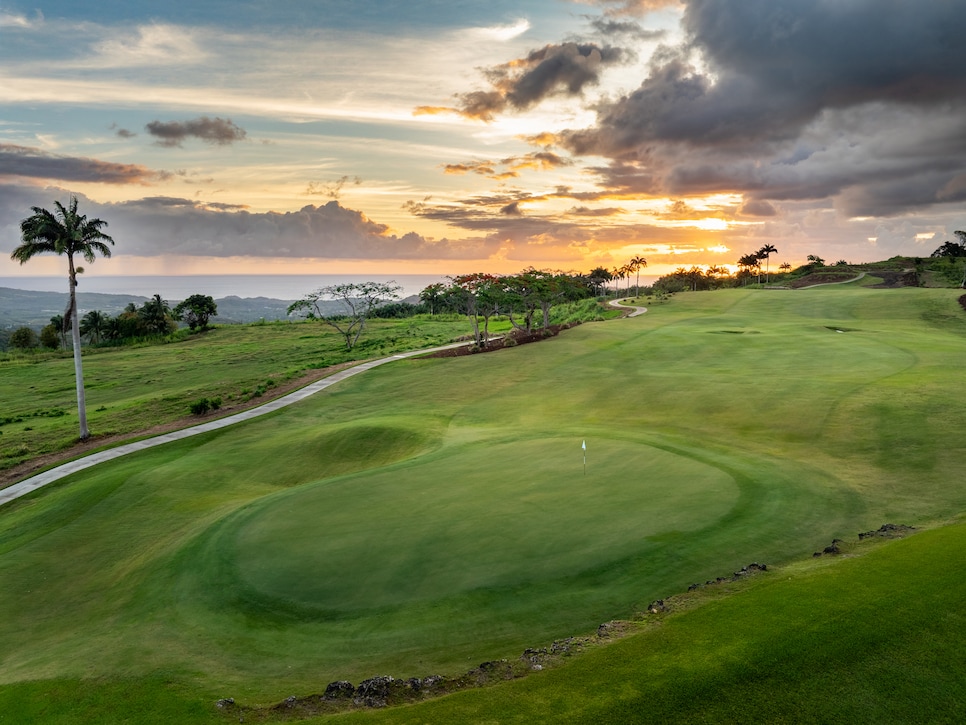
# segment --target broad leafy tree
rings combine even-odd
[[[174,315],[186,323],[191,331],[198,329],[202,331],[207,330],[209,318],[217,314],[217,307],[214,299],[210,296],[198,294],[194,294],[179,303],[174,309]]]
[[[56,326],[52,324],[48,324],[42,328],[40,335],[40,343],[46,348],[53,350],[61,347],[61,330]]]
[[[587,278],[591,286],[594,290],[595,296],[600,296],[604,293],[605,285],[609,282],[613,280],[613,275],[610,271],[603,267],[598,267],[593,269],[588,273]]]
[[[108,224],[100,219],[89,219],[77,211],[77,198],[72,196],[66,208],[56,200],[54,213],[41,207],[32,207],[32,215],[21,221],[22,244],[14,249],[10,257],[23,265],[38,254],[52,253],[66,256],[68,261],[69,303],[65,317],[70,320],[72,336],[80,435],[81,441],[90,437],[86,415],[86,403],[83,379],[80,332],[76,301],[77,275],[83,272],[83,268],[75,266],[75,256],[80,256],[89,263],[93,263],[98,255],[110,258],[114,240],[101,230]]]
[[[323,287],[305,296],[288,307],[289,314],[300,313],[310,319],[318,319],[336,329],[343,337],[347,350],[351,350],[358,341],[365,328],[365,322],[377,305],[397,299],[401,287],[393,282],[386,283],[364,282],[362,283],[347,283]],[[327,314],[322,311],[323,302],[338,302],[340,310],[334,314]]]
[[[431,315],[436,315],[440,308],[443,302],[446,289],[446,285],[438,282],[429,285],[419,293],[419,297],[420,301],[429,306]]]
[[[966,231],[956,231],[955,234],[959,237],[960,242],[947,241],[934,251],[930,256],[934,258],[953,258],[966,257]]]
[[[39,343],[38,337],[34,330],[28,327],[24,326],[16,329],[11,333],[9,340],[10,347],[20,350],[27,350],[37,347]]]

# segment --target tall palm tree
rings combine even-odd
[[[647,260],[640,256],[636,256],[630,261],[630,265],[633,271],[636,272],[636,293],[640,295],[639,282],[640,270],[647,267]]]
[[[778,252],[777,248],[773,245],[767,244],[761,248],[758,253],[758,256],[766,260],[766,285],[768,282],[768,266],[770,254]]]
[[[615,282],[615,298],[620,296],[620,281],[626,278],[627,274],[626,267],[617,267],[611,272],[612,278]]]
[[[38,254],[51,253],[67,256],[69,279],[69,304],[65,317],[70,319],[71,328],[80,431],[80,440],[88,439],[90,435],[87,425],[86,408],[81,357],[81,343],[76,301],[77,275],[83,272],[83,267],[75,267],[74,256],[79,255],[92,264],[98,254],[108,258],[112,255],[108,244],[114,245],[114,240],[100,230],[108,224],[100,219],[88,220],[85,215],[77,214],[77,197],[71,196],[67,208],[55,200],[55,213],[41,207],[32,207],[32,215],[21,221],[22,244],[14,249],[10,257],[22,265]]]

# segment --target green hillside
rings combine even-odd
[[[0,511],[0,711],[19,722],[140,722],[218,722],[283,717],[283,712],[215,708],[220,697],[254,708],[322,692],[329,681],[461,675],[485,661],[518,661],[521,653],[573,635],[592,635],[606,620],[640,620],[648,604],[758,561],[769,569],[736,588],[746,590],[661,619],[638,633],[517,681],[416,706],[345,717],[408,722],[641,722],[956,721],[963,702],[962,614],[966,591],[957,580],[966,534],[955,522],[966,506],[961,470],[966,404],[955,390],[966,354],[966,320],[954,290],[911,288],[884,290],[850,286],[804,290],[732,290],[677,295],[641,317],[580,326],[539,344],[459,358],[403,360],[372,370],[282,412],[85,471]],[[927,530],[903,540],[812,560],[811,552],[889,521]]]

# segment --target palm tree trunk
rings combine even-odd
[[[71,329],[72,333],[73,355],[75,370],[75,381],[78,406],[79,426],[79,440],[86,440],[90,435],[87,424],[86,411],[86,402],[82,367],[81,344],[78,315],[76,300],[76,274],[72,257],[68,256],[69,264]]]

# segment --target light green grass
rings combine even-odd
[[[792,292],[745,290],[680,295],[642,317],[581,326],[548,341],[496,353],[443,360],[405,360],[378,368],[280,413],[95,468],[0,510],[0,681],[11,685],[40,680],[148,681],[163,672],[186,694],[264,703],[319,691],[330,680],[459,672],[565,635],[591,632],[601,620],[632,616],[649,602],[756,560],[780,564],[822,547],[832,538],[888,522],[917,524],[947,518],[964,510],[966,492],[959,484],[966,403],[949,391],[966,353],[966,327],[949,290],[870,290],[857,287]],[[588,440],[586,478],[579,445]]]

